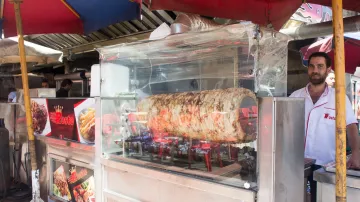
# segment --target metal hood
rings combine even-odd
[[[207,31],[215,29],[224,26],[222,25],[217,23],[212,20],[199,16],[201,15],[183,13],[179,13],[173,24],[172,23],[170,27],[171,29],[171,35],[184,33],[188,32],[199,31]]]

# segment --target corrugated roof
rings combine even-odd
[[[173,23],[176,17],[176,12],[160,10],[154,11],[150,11],[144,3],[142,6],[142,18],[130,21],[120,22],[99,30],[88,35],[66,34],[44,34],[27,36],[24,38],[28,41],[57,50],[60,50],[64,52],[64,56],[70,55],[73,53],[80,53],[89,51],[102,46],[111,45],[121,43],[133,42],[139,40],[147,39],[150,35],[151,32],[163,23],[167,23],[169,25]],[[305,20],[299,17],[299,16],[296,12],[283,27],[284,28],[302,26],[307,24]],[[229,23],[226,20],[221,23]],[[215,18],[214,20],[218,20],[220,23],[219,19]]]
[[[88,35],[66,34],[43,34],[26,36],[25,39],[28,41],[57,50],[64,50],[96,43],[120,38],[125,38],[134,35],[146,33],[149,33],[155,29],[164,22],[170,24],[174,22],[176,15],[174,12],[161,10],[155,11],[150,11],[145,4],[142,7],[142,15],[140,20],[135,19],[130,21],[120,22],[99,30]],[[145,38],[148,35],[144,35]]]

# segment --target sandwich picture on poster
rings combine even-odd
[[[69,190],[69,186],[68,186],[66,174],[63,165],[62,165],[54,172],[53,177],[53,193],[54,195],[67,201],[71,201],[71,195]]]

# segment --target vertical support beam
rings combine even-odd
[[[14,6],[14,10],[16,22],[16,26],[18,35],[18,42],[20,59],[21,69],[22,80],[24,95],[24,100],[26,115],[26,121],[28,134],[28,138],[30,155],[32,174],[32,188],[33,202],[38,202],[42,201],[40,197],[39,172],[37,168],[36,154],[35,145],[35,139],[34,135],[32,119],[31,110],[29,88],[28,76],[25,50],[22,23],[20,8],[20,4],[22,3],[22,0],[9,0]]]
[[[346,186],[346,144],[346,121],[345,82],[345,64],[344,41],[343,12],[342,4],[343,4],[342,0],[332,0],[333,20],[333,29],[335,44],[334,58],[336,83],[335,85],[336,93],[336,202],[346,202],[346,197],[347,193]]]
[[[4,18],[3,17],[4,5],[4,0],[0,0],[0,19]]]

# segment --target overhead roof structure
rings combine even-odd
[[[44,46],[57,50],[63,50],[66,55],[67,50],[71,52],[85,52],[102,45],[100,44],[109,45],[115,43],[131,42],[148,38],[151,32],[163,23],[172,24],[177,16],[174,12],[161,10],[155,11],[151,11],[143,4],[141,14],[141,19],[121,22],[111,25],[107,27],[91,33],[88,35],[66,34],[42,34],[26,36],[25,40]]]
[[[170,24],[174,22],[177,13],[172,11],[166,11],[162,10],[150,11],[147,6],[148,5],[143,4],[141,9],[141,19],[122,22],[120,22],[94,32],[88,35],[66,34],[45,34],[26,36],[25,40],[44,46],[57,50],[60,50],[64,52],[64,56],[91,51],[97,48],[104,46],[122,43],[127,43],[150,38],[149,37],[151,32],[163,23]],[[309,4],[303,4],[303,6],[299,8],[283,27],[283,28],[296,27],[308,24],[309,18],[313,18],[315,21],[311,23],[327,21],[331,16],[331,9],[323,6],[314,7]],[[311,11],[310,7],[317,10],[315,11]],[[324,16],[325,13],[330,16]],[[320,14],[319,12],[319,8],[321,8]],[[318,13],[317,15],[311,13]]]

